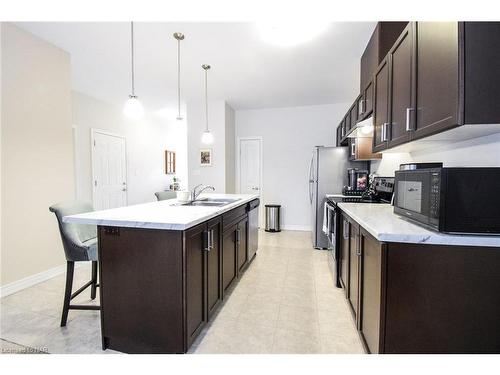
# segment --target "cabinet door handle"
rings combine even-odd
[[[356,236],[357,242],[356,240],[357,246],[356,255],[359,256],[361,256],[361,248],[359,239],[360,239],[359,235]]]
[[[382,133],[381,140],[383,142],[384,142],[388,140],[387,131],[387,129],[389,125],[389,123],[384,123],[382,124],[382,128],[381,135]]]
[[[214,231],[212,228],[210,231],[210,250],[213,249],[214,245]]]
[[[412,126],[411,125],[411,111],[415,110],[412,108],[407,108],[406,111],[406,130],[407,132],[412,131],[414,130]]]
[[[363,99],[360,101],[359,114],[360,115],[364,114],[365,110],[365,101],[367,101]]]
[[[208,230],[206,231],[204,231],[204,250],[206,251],[210,251],[210,231]]]
[[[351,145],[351,156],[355,156],[355,147],[356,145],[354,139],[353,142]]]
[[[343,222],[343,233],[344,239],[348,240],[349,238],[349,228],[348,223],[345,219]]]
[[[240,241],[240,229],[237,229],[236,232],[236,241],[239,245]]]

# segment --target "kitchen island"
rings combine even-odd
[[[258,195],[206,194],[199,198],[201,202],[194,205],[181,205],[175,199],[63,217],[65,222],[98,225],[102,347],[128,353],[185,353],[212,316],[223,299],[227,290],[237,281],[250,261],[248,245],[257,241],[255,228],[249,228],[249,213],[258,203]]]

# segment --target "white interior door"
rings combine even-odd
[[[93,130],[92,135],[92,155],[93,177],[93,202],[95,210],[121,207],[127,205],[127,189],[126,166],[126,147],[125,138],[118,136],[105,133]]]
[[[242,194],[261,194],[261,151],[262,143],[261,139],[255,138],[251,139],[240,139],[240,163],[239,168],[240,174],[239,189]]]

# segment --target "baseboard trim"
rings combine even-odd
[[[24,278],[10,283],[2,286],[0,286],[0,298],[2,298],[45,281],[62,274],[66,272],[66,264],[61,265],[36,274]],[[75,264],[75,268],[82,267],[80,266],[84,265],[77,262]]]
[[[309,226],[293,225],[283,225],[285,226],[281,226],[281,230],[300,231],[311,231],[311,229]]]

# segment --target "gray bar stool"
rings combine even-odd
[[[158,201],[166,200],[176,198],[176,191],[162,191],[160,192],[156,192],[155,195]]]
[[[96,226],[81,224],[65,223],[61,220],[65,216],[93,211],[92,205],[88,203],[76,201],[54,204],[48,209],[55,214],[58,221],[60,233],[67,262],[66,282],[64,300],[61,322],[61,327],[66,325],[69,309],[84,310],[100,310],[100,306],[90,305],[73,305],[69,302],[90,286],[91,288],[91,299],[95,299],[96,295],[96,289],[99,285],[97,282],[98,245],[97,240],[97,231]],[[76,261],[92,261],[91,280],[84,285],[72,294],[73,279],[74,273],[74,266]]]

